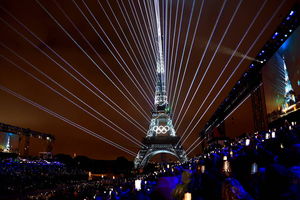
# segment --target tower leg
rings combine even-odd
[[[134,162],[135,168],[141,168],[145,167],[150,159],[154,156],[161,153],[165,153],[170,154],[177,157],[180,162],[182,163],[188,161],[187,156],[185,152],[181,146],[175,147],[175,145],[169,144],[151,144],[140,150],[136,157]]]

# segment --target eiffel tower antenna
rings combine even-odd
[[[157,36],[156,40],[157,44],[157,48],[156,75],[155,104],[155,108],[152,114],[152,117],[146,138],[144,138],[143,142],[144,146],[139,152],[136,157],[134,163],[136,168],[141,168],[145,166],[152,157],[158,154],[165,153],[170,154],[178,158],[179,162],[183,162],[187,161],[187,157],[185,152],[180,144],[176,146],[180,138],[176,134],[171,117],[170,110],[168,106],[168,101],[166,89],[166,75],[165,64],[163,55],[162,40],[161,28],[160,19],[160,15],[159,0],[154,0],[154,4],[156,20],[157,32]]]
[[[165,71],[166,73],[163,54],[162,43],[162,38],[160,20],[160,15],[159,2],[158,0],[154,0],[155,11],[157,30],[157,48],[158,46],[157,52],[156,73],[156,79],[157,77],[156,83],[155,102],[155,107],[160,106],[167,105],[166,85],[165,84]]]

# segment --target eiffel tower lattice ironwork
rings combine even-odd
[[[166,81],[165,66],[163,57],[160,21],[159,4],[159,0],[154,0],[155,11],[157,30],[158,34],[157,35],[158,52],[156,65],[156,78],[155,101],[155,108],[152,114],[152,118],[150,124],[149,129],[146,136],[143,140],[144,147],[139,151],[134,161],[135,168],[141,168],[145,166],[152,157],[156,155],[161,153],[165,153],[170,154],[178,158],[179,162],[183,162],[187,161],[187,156],[184,150],[179,142],[180,137],[176,136],[176,132],[173,125],[168,104],[166,89]]]

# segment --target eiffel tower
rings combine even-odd
[[[155,108],[152,114],[152,118],[150,124],[149,129],[146,136],[143,140],[144,147],[139,151],[134,161],[135,168],[143,168],[153,156],[161,153],[165,153],[170,154],[176,157],[181,162],[187,161],[187,157],[184,150],[179,142],[180,137],[176,136],[176,132],[173,126],[170,110],[168,103],[167,95],[166,90],[166,81],[165,66],[162,51],[162,40],[160,24],[159,4],[158,0],[154,0],[157,30],[158,34],[157,41],[158,45],[158,53],[156,65],[156,78],[155,101]]]

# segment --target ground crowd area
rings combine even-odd
[[[94,180],[90,180],[88,171],[75,167],[71,167],[61,162],[41,160],[30,160],[18,158],[5,158],[0,161],[0,199],[37,199],[41,200],[52,199],[75,199],[122,200],[133,199],[140,200],[145,199],[180,200],[184,199],[205,200],[262,199],[296,199],[300,199],[300,125],[292,123],[279,128],[247,135],[224,143],[211,145],[199,156],[192,158],[187,163],[166,163],[158,165],[152,170],[144,173],[131,173],[110,177],[98,177]]]

